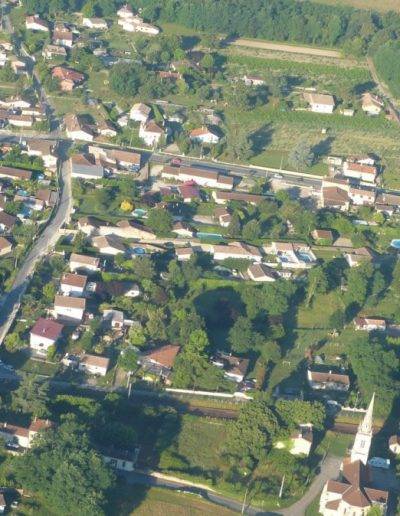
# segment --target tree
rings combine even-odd
[[[244,225],[242,231],[242,237],[246,240],[252,241],[257,239],[259,238],[261,234],[261,230],[260,223],[256,220],[251,220]]]
[[[110,72],[109,80],[111,89],[116,93],[124,97],[135,96],[138,92],[141,82],[140,73],[139,75],[140,67],[135,63],[126,63],[122,62],[114,65]]]
[[[326,414],[325,408],[323,404],[319,402],[312,402],[300,400],[278,400],[276,404],[276,408],[278,415],[285,425],[291,429],[295,428],[301,424],[311,423],[315,430],[319,431],[323,429],[325,424]]]
[[[269,80],[268,86],[269,88],[270,93],[275,97],[280,98],[284,96],[288,88],[288,81],[286,77],[287,76],[277,75],[272,75]]]
[[[310,270],[308,276],[308,282],[306,302],[306,306],[310,306],[311,303],[316,293],[320,293],[322,294],[328,292],[329,285],[325,271],[322,266],[317,266]]]
[[[140,347],[141,347],[145,345],[147,339],[144,331],[142,327],[138,325],[134,325],[129,329],[128,336],[129,341],[133,346]]]
[[[266,457],[266,455],[271,446],[274,437],[278,429],[278,422],[272,410],[265,400],[261,398],[244,404],[240,411],[237,420],[229,425],[225,448],[225,453],[231,460],[234,464],[238,463],[243,466],[252,468],[261,460]]]
[[[238,237],[241,235],[241,220],[239,215],[236,211],[232,216],[231,221],[227,229],[227,234],[233,238]]]
[[[26,414],[30,414],[35,417],[43,417],[48,415],[47,405],[49,389],[49,383],[42,380],[36,376],[23,373],[21,376],[19,387],[12,393],[12,405],[13,409],[22,412]]]
[[[52,302],[54,299],[56,292],[56,288],[53,282],[51,281],[47,283],[46,283],[43,288],[42,290],[44,296],[48,302]]]
[[[293,149],[290,154],[289,159],[290,164],[298,171],[302,168],[309,167],[313,164],[315,157],[310,145],[304,141],[300,141]]]
[[[137,369],[137,363],[138,357],[136,352],[131,348],[127,348],[123,350],[122,350],[119,357],[118,362],[120,367],[126,371],[131,372]]]
[[[166,209],[160,208],[153,208],[149,213],[147,221],[147,225],[159,236],[167,236],[171,232],[173,223],[172,215]]]
[[[234,324],[230,330],[228,339],[233,351],[240,353],[243,353],[253,348],[254,342],[254,334],[252,324],[248,318],[241,316],[236,320]]]
[[[146,324],[146,331],[151,339],[156,340],[165,340],[167,336],[166,331],[166,322],[165,324],[166,315],[163,309],[157,308],[148,311],[148,320]]]
[[[70,417],[56,429],[50,429],[37,439],[34,446],[16,460],[14,464],[14,473],[18,483],[25,489],[35,493],[41,498],[52,513],[63,515],[78,514],[84,516],[104,516],[105,492],[114,485],[114,477],[111,471],[105,464],[103,459],[96,451],[91,448],[86,430]],[[75,494],[67,497],[66,492]]]
[[[139,256],[130,262],[131,263],[131,267],[134,273],[138,278],[143,279],[153,279],[156,275],[155,268],[151,258],[143,256],[143,257]]]
[[[4,342],[7,350],[7,351],[12,353],[26,346],[24,342],[21,338],[18,332],[12,332],[6,335]]]
[[[339,329],[343,328],[345,321],[345,315],[343,311],[343,310],[338,309],[333,312],[329,318],[329,326],[334,329]]]

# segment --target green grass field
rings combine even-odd
[[[218,506],[204,500],[194,495],[180,493],[161,488],[148,488],[137,485],[130,486],[122,486],[115,490],[110,500],[108,514],[111,516],[126,516],[130,515],[141,516],[201,516],[205,515],[216,516],[234,516],[234,512]]]

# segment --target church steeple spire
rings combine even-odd
[[[371,399],[370,403],[363,419],[359,425],[358,431],[355,438],[353,447],[351,453],[351,463],[359,460],[365,464],[367,464],[373,433],[373,412],[375,396],[375,392]]]

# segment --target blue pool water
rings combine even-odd
[[[223,238],[222,234],[198,232],[196,236],[200,239],[205,239],[215,241],[219,241],[223,240]]]
[[[391,242],[390,246],[396,249],[400,249],[400,239],[393,239]]]
[[[137,255],[142,255],[146,253],[145,249],[141,247],[136,247],[133,249],[133,253]]]
[[[132,213],[133,216],[136,217],[141,218],[147,215],[147,211],[143,209],[137,208]]]

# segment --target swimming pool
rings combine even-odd
[[[146,251],[144,248],[140,247],[136,247],[134,248],[133,248],[132,252],[137,255],[143,255],[147,252]]]
[[[400,249],[400,239],[393,239],[390,244],[390,246],[396,249]]]
[[[142,209],[140,208],[136,208],[132,213],[133,216],[139,218],[141,218],[147,215],[147,210]]]
[[[206,240],[217,241],[223,241],[223,236],[222,234],[210,233],[198,232],[196,236],[200,239]]]

